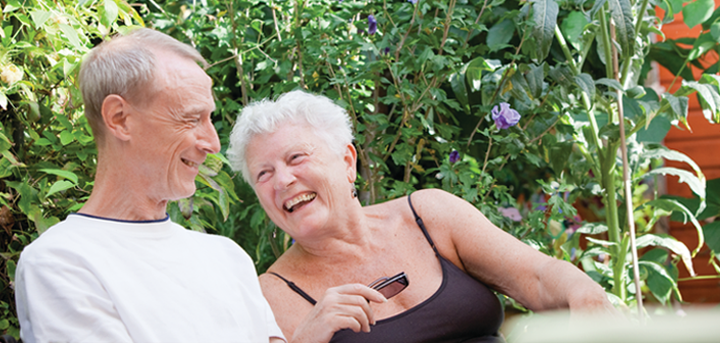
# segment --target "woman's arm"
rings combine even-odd
[[[468,202],[442,190],[425,190],[413,194],[412,200],[442,255],[477,279],[482,281],[499,291],[515,299],[533,311],[567,308],[574,312],[592,311],[615,312],[601,287],[576,267],[564,261],[557,260],[537,251],[492,224],[484,215]]]

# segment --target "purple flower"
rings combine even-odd
[[[368,18],[368,33],[371,35],[375,34],[377,30],[377,22],[374,16],[373,15],[369,15]]]
[[[504,102],[500,104],[500,109],[497,105],[491,110],[492,118],[495,122],[496,126],[500,129],[507,129],[515,125],[520,121],[521,115],[515,110],[510,108],[510,104]]]
[[[417,1],[419,0],[410,0],[406,1],[409,2],[413,4],[417,4]]]
[[[454,150],[450,153],[449,158],[449,162],[452,164],[456,163],[460,158],[459,152],[456,150]]]
[[[498,208],[499,212],[505,217],[517,222],[521,221],[522,220],[522,216],[517,208],[513,207],[511,207],[505,208],[502,207]]]
[[[383,49],[382,52],[385,56],[386,55],[390,52],[390,47],[387,47]]]

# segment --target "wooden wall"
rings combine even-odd
[[[682,152],[692,158],[700,167],[708,180],[720,178],[720,125],[711,125],[703,115],[696,97],[692,96],[689,103],[690,107],[688,121],[692,131],[672,128],[665,139],[665,144],[668,148]],[[694,303],[720,303],[720,279],[702,280],[683,281],[678,284],[684,301]],[[675,222],[670,222],[669,230],[672,235],[685,243],[691,251],[697,246],[698,242],[697,232],[693,226]],[[701,31],[700,24],[691,30],[682,22],[682,14],[678,14],[674,22],[663,27],[663,31],[668,38],[697,37]],[[698,275],[713,275],[717,273],[708,263],[709,259],[709,249],[705,245],[700,253],[693,259],[694,269]],[[667,193],[688,197],[692,196],[690,189],[684,184],[678,183],[677,177],[668,177],[666,181]],[[664,68],[660,67],[659,77],[661,85],[665,88],[669,87],[674,77],[671,73]],[[719,61],[716,54],[701,62],[706,66]],[[667,165],[689,170],[687,165],[668,161]],[[689,273],[684,267],[680,266],[680,278],[688,277]],[[671,91],[677,88],[681,82],[678,78]],[[700,73],[694,68],[693,73],[697,77]],[[716,7],[720,4],[720,0],[715,0]]]

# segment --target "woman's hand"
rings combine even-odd
[[[370,332],[370,325],[374,325],[375,321],[372,310],[369,305],[369,301],[380,303],[388,301],[380,293],[366,286],[359,284],[349,284],[336,287],[329,288],[318,301],[312,310],[299,325],[294,333],[291,343],[300,343],[309,342],[318,343],[329,342],[336,331],[347,328],[357,332]]]

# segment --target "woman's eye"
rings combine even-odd
[[[261,182],[267,179],[268,172],[266,171],[261,171],[257,176],[257,182]]]
[[[290,159],[292,163],[293,162],[297,162],[305,155],[301,154],[293,154]]]

